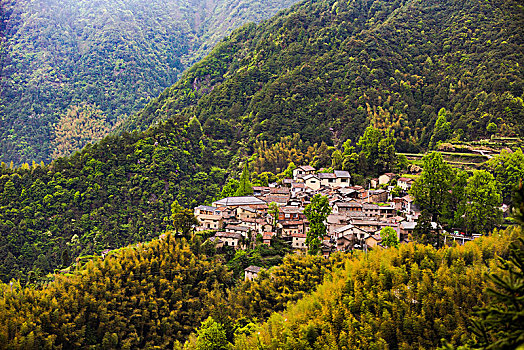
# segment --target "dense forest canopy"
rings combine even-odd
[[[0,106],[0,160],[6,162],[13,161],[17,164],[25,162],[51,160],[55,136],[53,125],[71,109],[85,103],[98,106],[110,125],[142,108],[149,100],[174,83],[180,73],[207,53],[217,41],[243,23],[262,20],[293,4],[296,0],[276,0],[266,1],[244,0],[240,1],[222,0],[201,1],[191,0],[150,1],[138,0],[114,1],[56,0],[20,1],[2,0],[1,5],[2,32],[0,58]]]
[[[122,126],[123,130],[143,129],[156,122],[175,115],[199,118],[207,135],[234,143],[241,140],[277,142],[279,138],[298,133],[304,141],[332,144],[350,138],[355,141],[369,123],[381,128],[392,128],[399,139],[400,151],[416,151],[446,137],[467,140],[489,136],[493,130],[503,135],[522,135],[524,116],[523,91],[523,41],[524,15],[518,1],[430,1],[327,1],[306,1],[276,16],[260,26],[250,25],[238,30],[216,46],[209,56],[186,72],[181,80],[154,100]],[[434,125],[445,125],[448,129],[436,128],[434,137]],[[436,123],[438,115],[443,123]]]
[[[469,318],[474,307],[487,305],[489,298],[485,291],[492,284],[484,278],[487,271],[504,274],[496,263],[498,256],[507,259],[509,252],[508,245],[522,235],[520,227],[506,230],[464,245],[438,249],[412,243],[395,248],[351,255],[336,255],[328,259],[318,256],[287,256],[281,265],[262,272],[256,280],[241,282],[235,279],[221,257],[197,238],[189,241],[166,234],[147,244],[139,244],[111,252],[104,257],[95,257],[77,264],[76,269],[44,286],[23,286],[18,283],[0,284],[0,349],[63,348],[127,349],[132,348],[177,348],[189,338],[187,349],[200,348],[196,336],[189,336],[209,317],[220,325],[223,341],[234,343],[237,349],[258,348],[323,348],[332,347],[353,349],[386,347],[394,349],[436,348],[443,339],[455,345],[462,344],[472,337]]]

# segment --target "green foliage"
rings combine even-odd
[[[477,336],[477,341],[473,347],[489,350],[494,349],[518,349],[524,345],[524,332],[522,332],[522,325],[524,323],[524,239],[522,237],[517,241],[512,243],[509,256],[507,260],[501,259],[498,262],[498,271],[490,274],[489,278],[493,284],[488,290],[491,299],[487,306],[477,311],[472,319],[474,332]]]
[[[191,209],[184,208],[179,205],[177,201],[174,201],[171,206],[171,218],[173,222],[173,226],[177,234],[181,234],[184,236],[189,237],[193,231],[195,226],[199,224],[197,219]]]
[[[431,154],[425,155],[422,159],[424,163],[424,170],[419,178],[417,178],[410,190],[410,194],[413,196],[415,203],[419,204],[422,210],[428,214],[428,219],[434,222],[440,227],[444,217],[449,214],[449,206],[451,199],[451,191],[455,178],[455,174],[451,166],[444,161],[441,154],[437,152],[432,152]],[[437,234],[437,248],[440,244],[440,240]]]
[[[208,154],[215,154],[224,149],[203,135],[198,139],[198,133],[187,134],[193,129],[183,121],[171,121],[161,124],[143,133],[125,134],[119,137],[108,137],[68,157],[61,158],[46,166],[38,165],[16,168],[0,167],[0,264],[0,279],[6,282],[15,277],[22,277],[35,270],[38,256],[44,255],[47,268],[40,271],[43,275],[62,265],[61,256],[63,250],[68,249],[71,260],[83,255],[99,254],[106,249],[115,249],[126,245],[151,240],[172,225],[171,203],[176,201],[182,206],[189,208],[212,201],[219,193],[226,176],[221,157],[209,157]],[[181,215],[189,220],[192,216],[192,211],[186,208],[187,214]]]
[[[215,44],[234,29],[247,22],[260,21],[293,4],[296,0],[246,1],[215,0],[187,3],[176,0],[151,2],[142,0],[121,2],[102,1],[95,4],[86,0],[45,1],[40,3],[26,2],[13,5],[10,0],[2,2],[0,65],[2,84],[0,92],[2,121],[0,128],[0,160],[12,160],[17,164],[34,160],[49,162],[55,147],[63,141],[67,143],[53,156],[60,156],[77,149],[77,145],[70,147],[71,139],[53,138],[53,126],[68,109],[83,103],[97,106],[107,117],[108,126],[117,124],[145,106],[149,100],[177,81],[179,75],[188,67],[208,53]],[[105,127],[92,134],[86,129],[81,138],[92,140],[107,135],[109,129]],[[205,83],[205,79],[192,81],[193,89],[184,98],[190,100]]]
[[[399,243],[399,241],[397,233],[392,227],[387,226],[387,227],[382,228],[380,232],[380,235],[382,239],[382,244],[387,247],[398,247]]]
[[[252,195],[253,193],[253,189],[252,185],[250,181],[250,174],[248,166],[248,162],[246,161],[242,172],[240,177],[239,184],[238,188],[235,193],[235,196],[245,196]]]
[[[175,341],[184,341],[188,335],[215,311],[223,306],[222,296],[233,282],[231,274],[220,260],[194,253],[195,241],[191,246],[184,241],[177,241],[170,233],[147,244],[139,244],[111,252],[105,258],[93,257],[66,276],[55,275],[55,280],[40,288],[23,288],[16,282],[11,285],[0,284],[0,348],[27,349],[29,343],[33,343],[32,348],[68,348],[87,349],[106,344],[107,348],[172,348]]]
[[[228,342],[226,337],[226,333],[221,324],[214,321],[212,317],[210,317],[203,322],[200,327],[197,331],[197,337],[195,349],[198,350],[224,350],[228,348]]]
[[[433,131],[430,141],[429,146],[430,149],[434,149],[439,142],[445,142],[450,138],[451,134],[451,123],[446,120],[450,113],[443,107],[439,112]]]
[[[522,149],[518,148],[515,152],[504,150],[499,154],[490,159],[484,164],[484,168],[494,175],[495,178],[498,183],[498,187],[502,190],[503,199],[505,203],[510,203],[512,195],[519,185],[521,180],[524,179],[524,156]]]
[[[368,126],[356,145],[361,149],[360,154],[360,159],[364,166],[364,170],[366,174],[371,174],[375,175],[390,171],[392,170],[396,162],[396,155],[395,146],[396,140],[393,136],[393,131],[389,130],[385,131],[385,133],[378,129],[371,126]]]
[[[484,305],[489,298],[485,292],[491,285],[484,277],[488,270],[495,268],[497,256],[508,256],[508,242],[514,242],[523,232],[518,228],[512,228],[503,233],[481,238],[463,246],[448,247],[437,250],[432,247],[413,244],[400,245],[398,249],[392,248],[363,253],[346,260],[343,268],[337,271],[311,294],[291,305],[282,313],[275,313],[265,322],[260,325],[259,334],[235,339],[235,349],[337,348],[342,349],[432,349],[440,345],[442,338],[454,346],[463,344],[474,336],[470,329],[469,317],[476,307]],[[519,328],[516,322],[511,329]]]
[[[458,2],[452,1],[411,2],[399,1],[334,1],[320,0],[300,3],[258,26],[248,25],[236,31],[222,42],[205,58],[186,72],[180,81],[151,102],[144,110],[124,123],[123,129],[145,128],[159,120],[180,115],[199,118],[207,135],[233,143],[242,142],[263,145],[264,152],[254,170],[280,172],[292,161],[296,164],[311,164],[312,158],[305,159],[306,147],[293,147],[301,159],[290,158],[291,152],[272,152],[273,148],[284,139],[299,133],[303,144],[335,146],[347,139],[358,140],[367,126],[372,125],[378,129],[394,131],[397,150],[415,153],[427,146],[433,135],[435,143],[450,126],[451,135],[460,133],[466,141],[489,136],[486,126],[491,122],[498,123],[501,135],[523,135],[524,105],[522,98],[524,69],[518,58],[523,54],[521,29],[524,21],[519,1],[503,2],[499,0]],[[442,130],[433,131],[441,108],[446,111]]]
[[[493,176],[488,172],[480,170],[473,173],[473,176],[468,179],[464,194],[465,198],[464,204],[464,210],[459,210],[463,213],[467,232],[486,234],[492,231],[494,227],[498,226],[502,220],[502,213],[499,209],[502,203],[501,193]]]
[[[319,253],[321,242],[327,231],[325,223],[327,216],[331,213],[331,209],[328,198],[317,193],[311,200],[310,204],[306,205],[304,209],[304,213],[309,223],[309,230],[307,233],[306,244],[308,247],[308,254],[315,255]]]

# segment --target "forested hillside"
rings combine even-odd
[[[268,315],[273,310],[282,310],[287,301],[296,301],[320,284],[325,274],[329,274],[340,260],[327,260],[320,256],[312,257],[289,256],[270,275],[266,273],[256,282],[238,283],[224,263],[221,255],[215,255],[214,249],[197,238],[188,242],[175,238],[170,234],[166,234],[150,243],[135,245],[111,252],[105,258],[95,257],[80,262],[74,271],[64,276],[57,276],[56,280],[44,286],[21,286],[18,282],[10,285],[0,283],[0,349],[23,349],[88,348],[119,349],[160,347],[164,349],[171,349],[176,341],[183,342],[198,325],[209,316],[226,325],[228,336],[232,342],[235,333],[257,318]],[[263,313],[256,312],[262,308]]]
[[[299,133],[303,141],[318,142],[325,141],[329,146],[350,137],[354,141],[368,124],[395,130],[400,151],[413,151],[427,147],[433,135],[438,113],[442,109],[451,129],[439,138],[472,140],[488,136],[494,131],[502,135],[522,135],[524,126],[523,81],[524,48],[523,44],[524,13],[518,1],[434,0],[416,1],[406,0],[384,1],[324,1],[305,1],[259,26],[253,25],[242,28],[218,45],[210,55],[190,69],[177,84],[163,93],[122,127],[126,130],[147,127],[157,121],[177,115],[199,118],[207,135],[228,140],[231,145],[240,140],[276,142],[281,137]],[[486,130],[489,123],[495,123],[492,131]]]
[[[95,257],[86,262],[80,262],[75,270],[44,286],[22,286],[18,283],[0,284],[0,349],[58,348],[107,349],[151,348],[177,349],[198,326],[198,335],[217,330],[213,337],[200,339],[210,347],[218,341],[235,343],[237,349],[266,348],[385,348],[397,349],[434,348],[444,339],[454,344],[461,344],[472,337],[469,318],[474,307],[485,305],[489,298],[485,292],[490,283],[484,277],[488,270],[503,275],[496,263],[497,257],[508,258],[508,244],[523,235],[520,229],[516,228],[463,245],[436,250],[432,247],[413,244],[353,256],[339,255],[326,260],[320,256],[289,256],[281,265],[264,272],[253,282],[236,283],[220,256],[198,239],[187,242],[166,234],[148,244],[140,244],[109,253],[105,258]],[[199,341],[198,337],[190,335],[187,349],[192,349]],[[271,316],[266,324],[257,324]],[[274,313],[287,307],[283,314]]]
[[[224,0],[199,1],[193,0],[150,1],[138,0],[114,1],[56,0],[19,1],[1,0],[1,36],[5,36],[5,47],[0,52],[0,106],[0,161],[15,163],[49,161],[54,148],[64,140],[55,140],[55,124],[68,126],[61,118],[71,109],[85,103],[100,110],[109,127],[143,107],[147,101],[174,83],[181,72],[199,59],[213,47],[216,42],[233,29],[248,21],[260,21],[291,5],[296,0],[276,0],[266,1],[244,0],[240,1]],[[84,143],[99,139],[98,135],[85,130]]]
[[[222,168],[213,167],[209,162],[212,153],[215,162],[232,157],[225,150],[220,156],[220,145],[207,140],[205,147],[201,139],[202,132],[199,124],[191,123],[184,125],[172,120],[144,133],[126,134],[120,137],[107,137],[94,145],[90,145],[70,157],[61,158],[47,166],[34,164],[12,169],[3,164],[0,168],[0,188],[4,188],[0,196],[0,278],[5,281],[25,275],[31,271],[44,274],[62,265],[67,266],[69,258],[64,261],[63,255],[73,258],[152,239],[167,228],[171,221],[171,204],[176,200],[183,206],[194,206],[209,201],[219,192],[226,175],[227,162],[222,161]]]
[[[487,288],[493,288],[493,282],[486,278],[488,271],[508,285],[499,301],[506,297],[506,306],[500,305],[498,322],[490,332],[491,344],[511,332],[518,337],[518,326],[514,327],[512,323],[522,321],[521,300],[510,306],[509,300],[516,301],[522,289],[522,273],[519,266],[523,261],[518,259],[514,272],[515,283],[509,282],[508,273],[503,264],[497,263],[497,257],[508,260],[509,252],[508,245],[523,235],[521,228],[514,228],[501,235],[480,239],[462,246],[443,248],[437,251],[433,247],[410,244],[401,246],[397,249],[380,250],[346,261],[345,267],[311,294],[290,307],[284,313],[275,313],[249,337],[236,337],[235,349],[330,349],[435,349],[442,345],[442,340],[454,345],[464,345],[481,337],[472,333],[471,317],[475,308],[485,306],[490,301],[490,294],[485,292]],[[511,344],[521,344],[523,338],[520,334],[520,342],[515,339],[504,347],[502,342],[496,348],[514,348]],[[514,248],[522,249],[522,239]],[[515,291],[515,297],[511,296],[511,291]],[[516,316],[511,322],[511,314]]]

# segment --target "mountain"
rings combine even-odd
[[[494,130],[505,136],[523,135],[524,129],[523,39],[524,15],[519,1],[492,0],[480,2],[472,0],[420,1],[407,0],[383,1],[361,0],[357,1],[306,1],[291,8],[258,26],[250,25],[237,31],[216,46],[210,55],[187,71],[181,79],[121,126],[123,130],[144,129],[158,121],[177,115],[199,118],[206,134],[219,139],[228,139],[231,145],[241,140],[276,142],[281,137],[299,133],[303,141],[334,144],[359,137],[367,125],[393,129],[399,139],[398,146],[401,151],[416,151],[427,147],[433,134],[438,114],[443,109],[452,128],[450,136],[460,140],[474,140],[491,135],[486,126],[494,122]]]
[[[107,1],[66,0],[6,1],[2,3],[2,43],[0,72],[1,80],[0,92],[2,108],[0,112],[0,160],[6,162],[13,161],[17,164],[34,161],[50,161],[52,151],[64,140],[55,140],[55,123],[59,127],[68,122],[63,118],[69,110],[85,103],[101,110],[108,129],[120,120],[142,108],[148,100],[176,82],[178,75],[208,52],[216,42],[242,24],[251,21],[260,21],[291,5],[295,0],[256,1],[252,0],[188,0],[150,1],[141,0]],[[97,134],[87,136],[82,145],[100,138]]]

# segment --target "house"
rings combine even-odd
[[[262,244],[264,244],[268,246],[272,245],[271,244],[272,236],[273,238],[274,234],[273,232],[264,232],[262,236]]]
[[[337,239],[344,236],[356,238],[354,239],[363,239],[368,233],[368,232],[352,224],[349,224],[338,228],[334,230],[332,235],[330,236],[333,238]]]
[[[267,205],[267,203],[262,200],[257,198],[253,196],[239,196],[237,197],[227,197],[212,203],[212,206],[217,207],[222,207],[220,206],[229,207],[252,206],[263,205]]]
[[[225,232],[228,233],[237,233],[241,235],[243,237],[247,237],[250,230],[250,228],[246,226],[234,225],[228,225],[227,227],[226,225]]]
[[[273,202],[277,204],[279,206],[283,206],[287,205],[290,198],[289,196],[273,195],[270,194],[263,197],[264,200],[268,205]]]
[[[379,176],[378,179],[378,185],[382,185],[387,184],[396,177],[395,176],[393,173],[386,173],[384,174]]]
[[[253,186],[253,192],[254,190],[253,196],[258,197],[266,194],[269,193],[270,189],[270,187],[258,186]]]
[[[293,170],[292,175],[293,173],[293,177],[296,181],[296,179],[306,176],[305,175],[315,174],[314,173],[316,169],[313,167],[308,165],[304,166],[300,166]]]
[[[279,220],[301,220],[305,219],[305,215],[303,213],[301,208],[287,206],[280,208],[278,219]]]
[[[336,177],[334,173],[319,173],[317,175],[321,182],[322,187],[323,186],[330,187],[335,187],[336,179]]]
[[[349,187],[350,185],[350,181],[351,177],[348,171],[336,170],[335,169],[334,173],[336,177],[335,185],[338,187]]]
[[[307,175],[303,177],[303,181],[306,187],[313,190],[317,191],[320,189],[321,185],[321,181],[319,177],[315,175]]]
[[[359,202],[355,201],[349,201],[345,202],[336,202],[333,206],[333,212],[343,214],[349,212],[362,212],[363,204]]]
[[[236,208],[236,217],[240,220],[252,219],[256,219],[258,215],[257,210],[248,206],[242,206]]]
[[[327,259],[330,255],[335,249],[335,248],[332,244],[327,241],[324,241],[323,240],[321,249],[323,257]]]
[[[348,251],[352,250],[356,242],[356,241],[355,237],[351,235],[346,235],[348,236],[342,236],[336,239],[336,249],[339,251]]]
[[[341,214],[333,213],[335,214],[331,214],[326,218],[328,233],[331,237],[337,229],[349,224],[350,219],[345,215]]]
[[[256,277],[257,279],[258,275],[262,268],[258,266],[255,266],[251,265],[244,269],[245,273],[245,280],[248,280],[253,281]]]
[[[363,203],[362,206],[362,212],[368,217],[375,217],[380,215],[380,206],[376,204],[372,203]]]
[[[289,199],[290,195],[290,188],[284,187],[278,187],[274,188],[270,188],[270,192],[269,190],[270,195],[275,196],[281,196],[285,197]]]
[[[378,246],[382,242],[382,238],[378,235],[374,234],[376,235],[369,235],[364,239],[367,246],[367,247],[372,249]]]
[[[400,238],[399,236],[400,241],[407,240],[409,235],[412,234],[416,226],[417,222],[409,222],[405,221],[400,223]]]
[[[374,178],[370,180],[370,187],[373,188],[377,188],[379,185],[379,180],[378,178]]]
[[[411,187],[414,182],[414,179],[410,178],[402,177],[398,179],[397,184],[403,191],[408,191]]]
[[[198,221],[200,225],[195,228],[196,231],[213,230],[219,230],[223,228],[224,220],[220,210],[215,207],[207,206],[202,206],[195,207],[194,214]]]
[[[304,225],[304,220],[299,220],[295,221],[282,221],[278,224],[282,229],[282,236],[284,237],[288,237],[293,235],[294,234],[299,234],[304,233],[305,230]]]
[[[381,226],[378,221],[368,219],[360,220],[354,219],[351,223],[355,226],[364,231],[371,232],[375,232],[381,228]]]
[[[296,234],[292,234],[292,242],[291,246],[294,250],[299,252],[303,252],[307,251],[306,241],[307,235],[304,233],[298,233]]]
[[[291,196],[294,197],[298,194],[297,193],[304,191],[305,187],[304,183],[296,182],[291,185]]]
[[[382,203],[387,201],[388,197],[388,191],[387,191],[383,189],[379,189],[377,190],[372,190],[368,191],[368,197],[369,195],[371,201],[374,202]]]
[[[379,208],[379,215],[383,218],[391,218],[395,216],[396,212],[396,208],[392,205],[380,205]]]
[[[234,247],[232,248],[237,249],[241,248],[241,241],[243,237],[240,233],[222,232],[217,232],[214,237],[222,241],[224,247]]]

